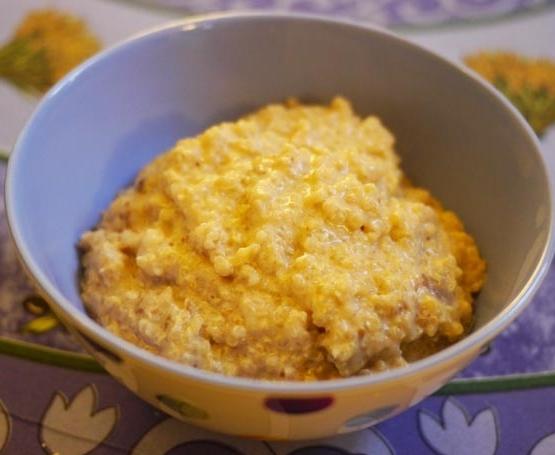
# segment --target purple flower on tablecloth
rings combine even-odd
[[[81,390],[71,402],[60,392],[55,394],[42,420],[42,426],[40,434],[41,444],[51,452],[67,455],[82,455],[88,453],[105,440],[113,430],[118,418],[118,412],[116,406],[97,411],[97,393],[94,385],[89,385]]]
[[[555,432],[554,434],[549,435],[538,442],[531,451],[530,455],[551,455],[555,454]]]
[[[493,409],[489,408],[482,411],[473,418],[469,416],[464,408],[450,397],[444,403],[442,409],[442,418],[438,419],[426,411],[420,411],[418,415],[419,428],[423,439],[437,454],[462,455],[494,455],[498,446],[498,433],[496,420]]]
[[[146,0],[151,3],[171,7],[177,7],[192,12],[207,12],[221,10],[235,10],[246,9],[295,11],[347,17],[375,22],[387,25],[426,25],[468,19],[501,16],[520,10],[546,4],[551,0],[375,0],[371,1],[367,0]]]

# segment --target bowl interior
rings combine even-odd
[[[295,96],[308,101],[327,101],[338,93],[350,98],[359,114],[377,114],[394,133],[405,171],[418,184],[429,188],[450,208],[456,211],[476,238],[488,265],[488,280],[478,299],[477,326],[483,326],[504,308],[530,279],[546,246],[550,225],[549,185],[536,146],[522,122],[492,92],[442,59],[382,32],[306,18],[246,17],[183,23],[147,35],[102,54],[55,88],[46,98],[18,142],[10,170],[8,200],[11,205],[11,224],[36,275],[66,298],[77,311],[84,312],[77,283],[78,259],[75,246],[82,233],[96,224],[100,214],[120,190],[130,183],[140,168],[183,136],[195,134],[216,122],[231,119],[267,103]]]

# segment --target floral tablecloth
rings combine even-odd
[[[435,395],[405,413],[372,428],[326,440],[283,443],[247,440],[210,433],[173,420],[145,403],[114,381],[89,357],[82,353],[73,339],[60,327],[25,279],[8,236],[3,206],[0,202],[0,452],[11,454],[57,453],[63,455],[128,453],[137,454],[450,454],[512,454],[555,455],[555,265],[529,308],[469,368]],[[48,8],[82,19],[102,47],[144,29],[187,14],[227,9],[292,10],[325,14],[382,24],[456,61],[480,52],[505,51],[520,57],[555,59],[555,1],[545,0],[121,0],[6,0],[0,3],[0,156],[6,157],[19,131],[40,98],[40,93],[21,90],[3,67],[2,43],[11,43],[14,31],[30,12]],[[551,168],[555,172],[555,128],[551,125],[541,131],[542,149]],[[0,184],[3,188],[5,162],[0,163]]]

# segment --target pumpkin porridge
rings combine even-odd
[[[473,294],[481,289],[486,269],[473,240],[454,213],[446,210],[425,190],[411,185],[400,169],[392,135],[376,117],[358,118],[345,98],[335,98],[329,106],[310,106],[291,101],[281,105],[270,105],[233,123],[222,123],[193,138],[185,139],[143,169],[132,187],[122,192],[104,214],[98,226],[82,236],[82,296],[91,314],[110,331],[153,353],[202,369],[232,375],[268,379],[310,380],[352,376],[401,366],[462,338],[470,326],[473,314]]]

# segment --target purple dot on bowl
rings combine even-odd
[[[322,397],[300,398],[274,398],[270,397],[265,400],[265,406],[269,409],[276,412],[287,414],[301,414],[310,413],[322,410],[330,406],[334,400],[332,396],[324,396]]]

